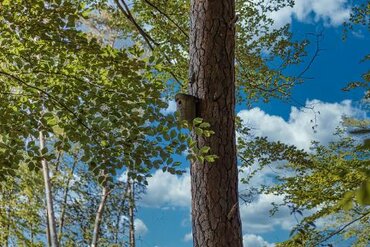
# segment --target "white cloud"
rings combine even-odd
[[[281,117],[267,114],[259,108],[254,108],[250,110],[241,110],[238,114],[246,124],[254,130],[254,134],[258,136],[267,136],[272,141],[281,141],[290,144],[296,145],[298,148],[309,149],[311,141],[319,141],[323,144],[326,144],[333,139],[333,133],[340,124],[343,115],[350,116],[358,116],[365,113],[351,106],[351,100],[345,100],[339,103],[325,103],[318,100],[306,101],[306,107],[314,106],[314,111],[307,109],[299,109],[295,107],[291,107],[291,112],[287,121],[286,121]],[[316,133],[313,131],[312,127],[317,124]]]
[[[270,115],[258,108],[240,111],[238,114],[243,120],[247,126],[252,127],[253,134],[257,136],[266,136],[273,141],[282,141],[282,142],[295,145],[300,148],[309,149],[311,140],[316,140],[325,145],[334,138],[332,134],[337,126],[339,126],[343,115],[350,116],[356,116],[365,115],[365,113],[356,108],[352,107],[351,101],[347,100],[337,103],[327,103],[316,100],[306,101],[306,107],[314,106],[314,111],[305,109],[303,110],[292,106],[288,121],[278,116]],[[253,202],[248,205],[241,205],[240,209],[244,232],[253,233],[257,233],[270,232],[279,227],[285,230],[291,230],[293,226],[297,223],[287,207],[280,208],[278,212],[270,218],[270,211],[272,208],[271,202],[281,203],[284,196],[266,195],[259,195]],[[255,175],[250,182],[249,186],[268,185],[274,183],[274,171],[267,167]],[[243,192],[248,186],[240,184],[239,191]],[[311,128],[317,123],[316,132]]]
[[[243,236],[243,245],[246,247],[273,247],[276,245],[267,242],[260,236],[252,234],[246,234],[244,235]]]
[[[245,234],[247,235],[243,235],[243,245],[246,247],[273,247],[276,245],[274,244],[269,243],[266,241],[260,236],[252,234]]]
[[[135,233],[139,236],[144,236],[148,231],[148,229],[144,222],[140,219],[135,219],[134,222],[135,229]]]
[[[289,7],[286,7],[276,12],[273,12],[268,15],[275,21],[275,27],[280,27],[291,22],[293,18],[297,19],[298,21],[305,22],[316,22],[323,21],[325,25],[330,26],[336,26],[340,25],[349,18],[351,10],[347,0],[296,0],[293,8]]]
[[[171,100],[166,103],[168,103],[168,107],[166,109],[162,110],[161,111],[162,114],[166,114],[165,115],[174,113],[176,110],[176,102],[173,100]]]
[[[185,173],[184,175],[180,176],[176,176],[169,173],[165,173],[160,170],[157,170],[152,177],[148,178],[148,185],[147,190],[140,202],[143,206],[152,207],[158,207],[167,209],[169,207],[178,206],[182,207],[186,207],[190,206],[190,200],[191,196],[190,191],[190,177],[189,173]]]
[[[193,237],[192,239],[192,232],[188,233],[184,236],[183,240],[186,242],[188,242],[192,241]]]
[[[281,227],[282,229],[289,230],[297,223],[294,218],[290,213],[289,208],[282,208],[272,216],[270,216],[270,211],[273,207],[271,203],[273,202],[278,204],[283,202],[283,196],[267,195],[263,194],[259,195],[257,199],[251,203],[247,205],[240,205],[240,211],[241,219],[243,223],[243,232],[254,233],[260,233],[269,232],[273,231],[276,227]]]

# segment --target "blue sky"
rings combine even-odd
[[[348,18],[350,11],[350,4],[344,0],[297,0],[294,9],[285,9],[270,16],[276,20],[276,26],[292,23],[293,34],[303,37],[308,33],[323,31],[324,36],[320,43],[322,50],[312,66],[305,76],[314,78],[293,89],[293,98],[302,104],[308,106],[314,106],[314,111],[284,102],[274,100],[268,104],[257,104],[251,110],[239,106],[237,110],[239,116],[250,126],[254,127],[256,135],[267,136],[272,140],[278,140],[307,149],[311,140],[317,140],[325,144],[333,139],[331,134],[338,125],[343,115],[356,116],[363,116],[367,114],[356,107],[363,94],[361,90],[346,92],[341,91],[347,82],[360,79],[361,74],[369,70],[369,63],[359,63],[364,55],[370,53],[370,35],[363,30],[351,33],[346,41],[342,42],[342,28],[340,24]],[[149,181],[147,193],[139,203],[136,224],[138,247],[191,247],[190,190],[190,181],[188,173],[180,177],[157,171]],[[281,197],[269,195],[263,195],[247,206],[241,206],[241,216],[243,224],[244,244],[252,247],[273,246],[273,243],[285,240],[295,222],[288,209],[283,209],[273,217],[269,217],[269,210],[273,201],[277,202],[281,201]],[[252,181],[254,185],[272,182],[268,175],[272,172],[265,169],[261,174],[255,177]],[[317,133],[312,132],[312,122],[316,117]],[[170,102],[168,112],[174,111],[174,103]],[[188,167],[188,163],[184,161],[184,167]],[[343,246],[340,242],[337,246]]]

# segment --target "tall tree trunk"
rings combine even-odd
[[[45,186],[45,192],[47,208],[48,223],[48,227],[50,236],[51,246],[54,247],[58,247],[57,233],[56,231],[55,216],[53,207],[52,192],[51,184],[49,174],[49,167],[47,161],[43,156],[42,152],[41,155],[41,161],[42,167]],[[40,151],[41,153],[45,146],[45,141],[44,136],[42,131],[40,129],[39,133]]]
[[[234,66],[235,34],[235,5],[234,0],[191,0],[190,66],[189,73],[190,78],[189,93],[200,99],[198,104],[197,115],[210,124],[215,134],[208,138],[199,137],[193,133],[193,137],[197,143],[198,147],[209,146],[211,153],[217,155],[218,159],[212,163],[191,162],[192,217],[192,226],[194,247],[242,247],[242,235],[238,199],[238,175],[236,155],[235,126],[235,70]]]
[[[129,246],[131,247],[135,247],[135,235],[134,216],[135,201],[134,196],[134,184],[131,178],[129,176],[127,179],[127,193],[129,201],[129,206],[128,210],[129,216]]]
[[[102,220],[103,212],[104,214],[104,209],[108,195],[109,195],[109,191],[107,186],[103,186],[102,195],[101,199],[96,216],[94,226],[93,235],[92,240],[91,247],[96,247],[98,246],[98,242],[100,231],[100,225]]]

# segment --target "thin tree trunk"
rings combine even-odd
[[[98,242],[100,231],[100,226],[102,219],[103,214],[106,201],[109,194],[109,191],[107,187],[105,186],[103,186],[102,195],[101,199],[96,216],[94,226],[93,235],[92,240],[91,247],[96,247],[98,246]]]
[[[34,234],[33,229],[34,231],[33,224],[32,222],[31,224],[30,229],[30,233],[31,237],[30,235],[31,241],[30,239],[32,246],[34,243]]]
[[[134,184],[131,178],[129,177],[128,176],[127,183],[127,192],[129,200],[129,224],[129,246],[131,247],[135,247],[135,235],[134,216],[135,201],[134,196]]]
[[[71,173],[66,182],[65,191],[64,191],[62,207],[59,223],[58,242],[61,243],[65,218],[65,215],[67,203],[68,195],[70,187],[70,182],[73,177],[74,171],[78,161],[77,157],[75,155],[75,159],[74,161],[71,169]]]
[[[117,216],[116,221],[116,227],[115,238],[115,242],[117,245],[119,241],[120,223],[122,214],[122,210],[125,210],[125,204],[126,200],[128,197],[128,190],[129,188],[127,183],[126,186],[125,190],[123,194],[123,197],[120,204],[120,210]],[[125,246],[125,241],[123,241],[122,246]],[[123,231],[123,235],[124,233],[126,231]],[[125,229],[125,227],[122,228]]]
[[[5,247],[8,247],[9,245],[10,231],[10,227],[11,227],[9,222],[10,218],[10,209],[6,209],[6,218],[7,218],[6,220],[7,224],[6,222],[5,238],[4,237],[5,241],[4,239],[5,243]]]
[[[51,245],[53,247],[58,247],[57,232],[56,230],[55,217],[53,206],[52,194],[52,190],[50,181],[49,172],[49,167],[47,161],[43,156],[41,153],[42,158],[41,157],[41,161],[42,167],[45,185],[45,191],[47,208],[47,212],[50,237]],[[44,149],[45,145],[45,141],[44,136],[42,131],[40,129],[39,133],[40,151],[40,152]]]
[[[210,153],[218,156],[217,160],[211,163],[192,162],[191,169],[192,212],[192,226],[194,247],[242,247],[242,236],[238,197],[238,175],[236,153],[235,128],[235,70],[234,66],[235,34],[234,26],[235,22],[235,0],[224,0],[220,1],[208,0],[191,0],[190,66],[189,73],[190,78],[189,93],[199,99],[197,115],[209,123],[215,134],[208,138],[197,136],[194,132],[192,135],[199,148],[206,146],[210,147]]]
[[[46,221],[46,232],[47,242],[47,246],[50,247],[51,245],[50,230],[48,218],[48,214],[47,209],[46,207],[46,216],[47,214]]]

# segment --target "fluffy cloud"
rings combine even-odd
[[[160,111],[164,114],[165,114],[165,115],[174,113],[176,110],[176,102],[173,100],[171,100],[166,103],[168,103],[168,107],[165,109]]]
[[[148,228],[147,227],[143,221],[139,219],[135,219],[134,222],[135,229],[135,233],[139,236],[143,236],[148,232]]]
[[[266,136],[273,141],[281,141],[308,150],[311,141],[315,140],[325,144],[333,140],[333,133],[340,124],[343,115],[359,117],[367,113],[351,106],[351,101],[347,100],[337,103],[327,103],[316,100],[306,101],[306,108],[300,109],[292,106],[288,121],[278,116],[270,115],[258,108],[240,111],[238,114],[248,126],[252,127],[255,136]],[[271,202],[282,203],[283,196],[267,195],[259,195],[253,202],[248,205],[242,205],[240,209],[244,232],[257,233],[269,232],[279,227],[285,230],[290,230],[296,223],[288,208],[281,208],[276,214],[271,217],[269,212],[272,208]],[[267,167],[253,177],[250,184],[257,187],[262,184],[267,185],[273,183],[274,171]],[[241,192],[248,187],[242,184],[239,187]],[[309,110],[308,107],[314,107],[314,110]],[[315,131],[311,128],[316,125]]]
[[[184,236],[183,240],[186,242],[188,242],[192,241],[192,232],[189,233],[188,233]]]
[[[243,223],[243,231],[250,233],[261,233],[274,231],[276,227],[280,227],[285,230],[290,230],[296,223],[295,219],[290,213],[289,208],[282,208],[272,216],[270,216],[270,211],[272,208],[271,202],[278,203],[278,204],[283,202],[283,196],[265,195],[263,194],[258,196],[258,198],[251,203],[247,205],[241,205],[240,208],[241,219]]]
[[[248,247],[273,247],[276,245],[267,242],[260,236],[253,234],[246,234],[244,235],[243,236],[243,246]],[[192,234],[191,232],[185,235],[183,240],[186,242],[188,242],[192,241]]]
[[[276,245],[272,244],[271,244],[266,241],[260,236],[259,236],[252,234],[245,234],[247,235],[243,235],[243,245],[247,247],[273,247]]]
[[[153,207],[158,207],[166,209],[173,206],[188,207],[190,204],[190,177],[189,172],[181,176],[176,176],[169,173],[165,173],[160,170],[157,170],[152,177],[148,178],[148,185],[146,193],[140,202],[142,206]]]
[[[291,22],[293,18],[297,19],[298,21],[305,22],[314,22],[323,21],[325,25],[332,26],[337,26],[341,24],[349,18],[350,12],[350,7],[347,0],[296,0],[293,8],[289,7],[284,8],[276,12],[271,13],[270,16],[275,22],[275,26],[279,27]]]
[[[310,142],[314,140],[326,144],[333,139],[333,133],[340,123],[343,115],[350,116],[358,116],[364,113],[351,106],[351,100],[346,100],[339,103],[325,103],[318,100],[306,101],[306,107],[314,107],[314,111],[309,109],[303,110],[292,106],[289,118],[286,122],[282,117],[267,114],[259,108],[254,108],[250,110],[241,110],[238,114],[248,126],[252,127],[256,136],[266,136],[273,141],[281,141],[286,143],[295,145],[299,148],[308,149],[310,146]],[[311,128],[317,125],[315,133]]]

